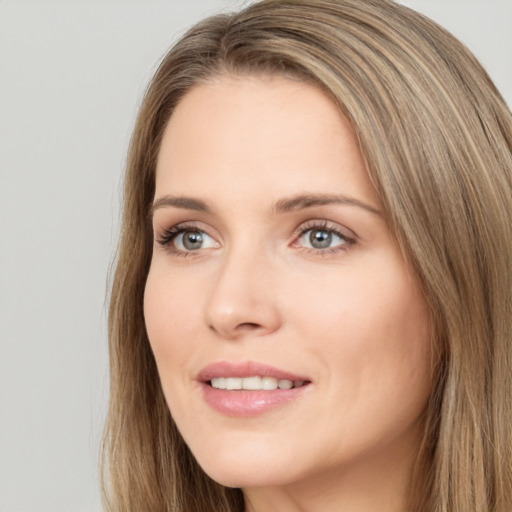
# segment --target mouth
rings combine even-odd
[[[212,378],[208,383],[212,388],[233,391],[239,390],[258,391],[272,391],[277,389],[286,390],[294,388],[299,388],[309,383],[309,381],[301,380],[279,379],[275,377],[263,376],[252,376],[248,377],[220,377]]]
[[[234,363],[223,361],[209,365],[202,370],[197,377],[202,389],[205,402],[212,408],[223,415],[241,417],[256,416],[294,401],[301,397],[307,389],[311,387],[312,381],[306,377],[293,374],[267,365],[254,362]]]

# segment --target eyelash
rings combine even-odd
[[[318,254],[322,256],[326,256],[347,250],[356,243],[355,236],[350,236],[341,232],[341,230],[327,220],[312,220],[300,225],[298,229],[294,232],[294,241],[291,247],[297,247],[308,253],[314,254]],[[342,245],[323,249],[319,249],[304,247],[299,247],[295,245],[306,233],[314,230],[325,231],[340,238],[344,242]]]
[[[313,220],[300,225],[293,233],[294,241],[291,245],[307,253],[325,256],[347,250],[356,243],[356,238],[343,233],[337,228],[326,220],[319,221]],[[199,250],[195,251],[185,251],[178,249],[174,246],[173,241],[181,234],[191,231],[209,234],[192,223],[181,223],[165,230],[156,240],[159,244],[174,255],[182,257],[190,257],[199,256]],[[307,233],[314,230],[325,231],[340,238],[344,243],[340,246],[322,249],[317,249],[309,247],[300,247],[296,245],[301,238]]]
[[[189,231],[200,232],[205,232],[198,227],[198,226],[191,223],[183,223],[173,226],[165,230],[156,240],[160,245],[169,251],[174,255],[178,256],[187,257],[194,255],[193,253],[198,251],[183,251],[178,249],[174,246],[172,242],[181,234],[185,233]]]

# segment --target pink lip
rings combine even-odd
[[[197,376],[197,380],[201,382],[209,382],[212,378],[223,377],[242,377],[260,376],[273,377],[279,379],[285,379],[295,381],[310,381],[307,377],[297,375],[276,368],[268,365],[251,361],[247,361],[242,363],[234,363],[226,361],[221,361],[209,365],[202,369]]]
[[[296,400],[310,387],[311,380],[307,378],[263,364],[254,362],[234,363],[222,361],[207,366],[199,372],[197,377],[203,393],[203,398],[210,407],[224,415],[238,417],[248,417],[258,415]],[[305,385],[287,390],[278,389],[269,391],[254,391],[244,390],[230,391],[213,388],[209,383],[212,378],[221,377],[250,377],[252,376],[265,376],[296,381],[306,381]]]

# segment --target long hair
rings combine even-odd
[[[461,43],[432,21],[389,0],[263,0],[231,15],[217,15],[194,26],[166,55],[148,88],[133,132],[126,170],[122,232],[110,303],[109,332],[111,371],[111,397],[103,450],[104,495],[108,512],[239,512],[244,509],[241,490],[222,487],[204,474],[178,433],[164,399],[144,324],[143,295],[152,253],[152,231],[147,215],[154,196],[156,158],[164,129],[177,103],[192,87],[224,75],[279,74],[310,82],[325,91],[350,121],[358,137],[371,180],[383,204],[387,219],[404,255],[418,277],[431,313],[435,382],[425,418],[424,436],[411,484],[410,510],[425,512],[510,512],[512,508],[512,115],[481,65]]]

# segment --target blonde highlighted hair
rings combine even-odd
[[[178,433],[164,399],[143,319],[143,294],[152,252],[152,234],[147,215],[154,196],[155,167],[162,133],[177,103],[191,88],[221,75],[284,74],[322,87],[349,119],[358,137],[370,177],[382,201],[391,228],[403,252],[419,278],[430,310],[434,335],[435,383],[425,420],[425,432],[415,474],[411,479],[410,509],[419,512],[508,512],[512,511],[512,115],[496,88],[472,54],[456,39],[432,21],[389,0],[263,0],[235,14],[211,17],[190,29],[164,58],[147,90],[132,137],[126,173],[122,233],[111,297],[109,324],[111,372],[110,410],[104,438],[103,463],[105,502],[108,512],[241,512],[244,506],[241,490],[222,487],[204,474]]]

